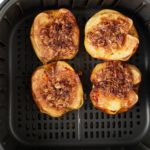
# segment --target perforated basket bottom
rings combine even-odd
[[[101,61],[94,59],[87,54],[84,47],[83,43],[84,33],[83,33],[86,20],[93,14],[97,11],[88,9],[83,11],[74,11],[77,18],[81,33],[80,50],[76,58],[68,62],[78,71],[84,72],[81,78],[86,96],[83,107],[79,110],[70,112],[58,119],[52,118],[44,114],[40,113],[32,99],[30,85],[30,81],[31,75],[34,69],[41,64],[34,53],[30,42],[29,35],[31,25],[33,21],[34,15],[28,16],[24,18],[17,24],[12,33],[10,40],[10,55],[11,59],[10,64],[10,70],[11,74],[10,81],[10,92],[11,96],[10,101],[11,103],[10,116],[11,114],[10,123],[11,130],[13,134],[17,139],[26,144],[39,145],[85,145],[89,145],[120,144],[124,144],[131,143],[141,138],[145,134],[147,125],[147,113],[146,115],[147,108],[147,104],[144,95],[144,89],[140,87],[139,103],[132,109],[126,113],[121,114],[113,116],[108,115],[94,108],[89,98],[89,94],[91,89],[91,84],[89,79],[92,69],[95,65]],[[140,68],[143,73],[144,69],[144,62],[140,60],[142,60],[144,56],[144,49],[145,51],[144,45],[140,45],[139,49],[135,56],[131,59],[131,63],[136,65]],[[139,34],[143,35],[144,32],[143,27],[139,24],[137,27],[138,30],[140,27]],[[142,36],[141,42],[147,39],[145,36]],[[135,20],[136,24],[139,20]]]

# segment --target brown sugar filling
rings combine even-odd
[[[74,44],[73,37],[73,27],[75,24],[73,19],[72,21],[68,13],[66,13],[54,19],[52,23],[47,25],[46,26],[41,28],[40,33],[40,38],[44,46],[46,46],[56,51],[61,51],[61,49],[66,49],[72,51],[76,50],[77,48],[78,47]]]
[[[124,43],[127,32],[128,34],[129,28],[128,30],[129,24],[130,23],[126,20],[122,18],[118,17],[118,19],[114,19],[102,18],[102,21],[95,27],[91,31],[87,33],[87,36],[90,40],[93,46],[98,47],[110,48],[114,48],[118,49],[122,47]]]
[[[109,94],[108,93],[115,95],[115,96],[123,98],[127,96],[128,92],[133,89],[133,79],[132,74],[126,65],[121,62],[107,62],[107,66],[103,69],[97,74],[97,80],[94,81],[94,84],[96,89],[99,88],[103,91],[104,95],[105,93]]]
[[[66,108],[71,104],[74,97],[74,95],[73,95],[77,89],[76,88],[76,79],[72,79],[71,76],[73,76],[73,74],[69,71],[71,70],[66,70],[66,77],[62,72],[61,76],[57,77],[59,76],[55,73],[55,71],[50,72],[45,70],[44,72],[44,76],[45,76],[47,81],[42,81],[39,87],[40,96],[41,96],[43,100],[46,100],[46,102],[48,105],[48,106],[57,108],[58,109]],[[70,74],[70,78],[69,77]]]

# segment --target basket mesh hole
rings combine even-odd
[[[104,119],[104,113],[101,113],[101,118]]]
[[[50,117],[47,118],[50,120],[52,120],[52,118]]]
[[[41,118],[41,114],[38,114],[38,119],[40,122]]]
[[[68,121],[66,124],[66,128],[69,129],[70,129],[70,125]]]
[[[17,99],[20,104],[21,100],[21,99],[19,98]]]
[[[126,113],[124,113],[123,116],[123,118],[126,118]]]
[[[125,136],[127,133],[127,131],[122,132],[124,133]]]
[[[38,138],[41,139],[42,139],[42,138],[41,134],[38,134]]]
[[[116,136],[116,132],[114,131],[112,135],[113,138],[117,137]]]
[[[18,115],[21,115],[22,114],[21,111],[18,111]]]
[[[99,117],[99,115],[96,111],[95,116],[95,118],[98,119]]]
[[[55,138],[58,139],[58,133],[56,131],[55,136]]]
[[[101,133],[102,138],[106,137],[105,136],[105,132],[103,130]]]
[[[70,135],[68,131],[67,133],[67,139],[71,138],[70,137]]]
[[[19,91],[17,94],[20,98],[21,94]]]
[[[36,129],[36,125],[34,124],[32,124],[32,130],[35,130]]]
[[[64,129],[64,126],[62,122],[61,121],[60,128],[63,129]]]
[[[47,135],[48,134],[44,133],[44,139],[47,139]]]
[[[134,133],[131,131],[129,131],[130,136],[132,134]]]
[[[36,134],[34,133],[31,134],[33,135],[31,136],[36,137]]]
[[[72,138],[75,138],[75,132],[72,132]]]
[[[90,132],[90,137],[93,138],[93,132]]]
[[[18,121],[22,121],[21,117],[18,117]]]
[[[64,138],[64,134],[65,133],[61,132],[61,138]]]
[[[127,126],[127,123],[125,121],[124,123],[124,128],[128,127]]]
[[[90,104],[90,108],[92,111],[93,107],[92,103],[90,103]]]
[[[20,34],[21,30],[19,29],[18,28],[17,33]]]
[[[114,120],[116,116],[114,115],[112,117]]]
[[[133,125],[133,122],[131,120],[130,122],[130,126],[132,129]]]
[[[114,120],[112,123],[112,128],[115,128],[116,126],[116,124]]]
[[[58,129],[58,123],[55,123],[55,129]],[[67,130],[68,128],[68,123],[66,124],[67,126]]]
[[[69,120],[69,114],[67,114],[66,118],[67,116],[67,120]]]
[[[49,129],[53,129],[53,124],[51,122],[49,125]]]
[[[48,124],[44,123],[44,129],[47,130],[47,125]]]
[[[17,109],[18,107],[18,110],[22,108],[21,105],[18,105]],[[21,114],[20,110],[18,113],[19,114]]]
[[[26,114],[26,119],[27,121],[31,119],[30,118],[29,114]]]
[[[18,58],[22,56],[20,55],[19,53],[17,56]]]
[[[72,129],[75,129],[75,122],[72,122]]]
[[[137,115],[138,120],[140,117],[140,115]]]
[[[29,130],[30,126],[29,128],[29,124],[26,124],[26,130]]]
[[[118,124],[118,128],[121,128],[121,121],[119,121]]]
[[[36,106],[34,105],[32,105],[32,111],[35,111],[36,110]]]
[[[88,127],[88,125],[86,121],[84,124],[84,128],[87,129]]]
[[[132,118],[133,116],[132,112],[130,112],[129,117]]]
[[[45,115],[43,117],[44,120],[47,120],[47,116]],[[34,105],[35,106],[35,105]],[[35,107],[36,108],[36,107]]]
[[[73,112],[72,114],[72,120],[76,119],[75,118],[75,114]]]
[[[34,121],[36,118],[35,114],[32,114],[32,120]]]
[[[110,128],[110,122],[107,122],[107,128]]]
[[[138,101],[136,105],[139,106],[140,106],[140,102]]]
[[[93,122],[90,123],[90,128],[93,129]]]
[[[90,119],[93,119],[93,113],[91,111],[90,115]]]
[[[20,124],[18,124],[18,128],[21,128],[23,126]]]
[[[41,130],[41,123],[38,123],[38,129]]]
[[[101,122],[101,128],[104,128],[104,122]]]
[[[140,121],[137,121],[137,125],[140,125]]]
[[[21,41],[22,40],[18,39],[18,46],[21,46]]]
[[[85,134],[84,137],[87,138],[88,138],[88,132],[83,133]]]
[[[22,49],[18,47],[18,52],[22,51],[20,50]],[[19,59],[18,61],[20,61]]]
[[[99,133],[100,132],[96,131],[96,138],[99,138]]]
[[[49,138],[52,139],[53,138],[53,134],[51,133],[49,133]]]
[[[18,85],[17,90],[20,90],[22,88],[19,86]]]
[[[96,122],[96,128],[99,128],[99,122]]]
[[[87,119],[87,113],[84,113],[84,119]]]
[[[138,108],[135,110],[138,112],[140,112],[140,109]]]
[[[107,132],[107,136],[109,139],[110,135],[110,132],[108,130]]]
[[[118,133],[118,137],[122,137],[122,132],[120,130]]]
[[[121,114],[118,114],[118,118],[120,119],[121,118]]]
[[[111,118],[110,117],[110,115],[107,115],[107,119]]]

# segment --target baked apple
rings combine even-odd
[[[40,60],[44,64],[52,61],[68,59],[72,59],[77,54],[79,47],[79,29],[77,24],[76,19],[72,13],[68,10],[63,8],[62,9],[54,10],[50,10],[42,12],[35,17],[33,24],[31,28],[30,38],[34,49],[37,56]]]
[[[55,117],[59,117],[66,113],[67,112],[75,109],[79,109],[82,106],[83,102],[83,92],[82,85],[81,83],[78,75],[71,66],[67,63],[63,61],[58,61],[52,63],[46,64],[37,68],[34,72],[32,76],[31,82],[32,84],[32,92],[34,100],[42,113],[48,114],[50,116]]]
[[[84,44],[87,52],[93,57],[98,59],[107,60],[119,60],[126,61],[136,52],[139,43],[138,34],[131,19],[116,11],[108,9],[103,9],[105,10],[100,11],[90,18],[87,22],[85,28],[85,37]]]
[[[91,82],[93,83],[93,87],[90,94],[90,97],[93,104],[97,109],[102,110],[102,111],[112,115],[124,112],[128,110],[135,105],[138,101],[138,93],[137,95],[139,84],[141,81],[141,74],[139,70],[136,66],[128,64],[118,61],[108,61],[110,62],[106,62],[99,64],[97,64],[93,70],[91,76]]]

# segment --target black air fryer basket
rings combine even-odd
[[[150,44],[150,0],[11,0],[7,1],[5,0],[2,4],[0,14],[0,149],[12,150],[34,148],[48,149],[62,146],[69,147],[68,150],[73,146],[79,149],[84,146],[85,150],[87,146],[96,147],[102,146],[101,149],[135,149],[146,150],[150,144],[150,124],[149,120],[150,108]],[[29,37],[30,29],[34,18],[38,13],[44,10],[61,8],[64,7],[69,9],[75,14],[81,32],[80,45],[80,50],[78,56],[68,62],[78,71],[84,72],[81,78],[86,96],[84,104],[82,108],[78,110],[70,112],[60,118],[52,118],[44,114],[40,113],[32,99],[31,93],[30,82],[31,75],[34,69],[41,64],[34,52]],[[84,44],[84,29],[86,21],[94,14],[104,8],[109,8],[117,10],[133,19],[139,34],[140,44],[136,54],[131,58],[129,62],[139,67],[142,73],[142,81],[139,92],[139,102],[134,108],[127,112],[113,116],[104,113],[94,108],[89,98],[89,93],[91,89],[91,84],[89,80],[92,68],[101,61],[94,59],[85,52]]]

